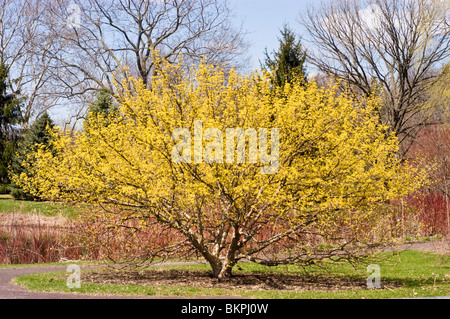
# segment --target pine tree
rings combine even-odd
[[[89,105],[88,112],[86,119],[84,124],[85,128],[89,127],[91,121],[99,120],[99,117],[106,121],[108,116],[118,111],[118,106],[114,102],[113,97],[109,90],[103,89],[99,91],[96,97],[96,100]]]
[[[1,59],[0,64],[0,191],[3,193],[7,192],[7,186],[10,182],[9,175],[9,166],[13,157],[20,135],[20,130],[18,125],[23,122],[21,114],[21,106],[22,100],[19,96],[20,92],[13,92],[11,85],[11,81],[9,77],[9,70],[6,64]]]
[[[35,120],[29,129],[25,131],[24,135],[17,148],[17,151],[13,157],[11,166],[14,174],[20,175],[21,173],[32,174],[27,169],[22,166],[22,162],[27,160],[27,156],[35,152],[40,144],[49,147],[52,137],[49,130],[54,128],[54,123],[46,111],[40,117]],[[37,199],[25,192],[15,185],[11,185],[11,194],[17,199]]]
[[[261,66],[262,69],[272,73],[272,85],[283,88],[286,83],[291,83],[295,80],[299,80],[305,83],[307,80],[305,66],[306,56],[306,52],[303,48],[301,42],[297,37],[293,30],[288,27],[288,25],[285,25],[281,31],[281,38],[278,38],[279,42],[279,50],[273,52],[273,57],[271,57],[266,48],[265,53],[266,57],[264,62]]]

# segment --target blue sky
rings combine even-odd
[[[313,0],[229,0],[236,14],[236,22],[243,21],[243,27],[248,33],[247,39],[250,41],[250,47],[248,53],[250,57],[250,62],[249,69],[259,68],[259,61],[263,60],[265,47],[270,52],[278,48],[278,37],[283,24],[286,23],[301,36],[306,33],[299,22],[300,12],[305,12],[308,6],[313,4]]]

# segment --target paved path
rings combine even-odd
[[[34,267],[25,267],[10,269],[0,269],[0,299],[112,299],[110,298],[118,299],[128,299],[132,298],[135,299],[146,298],[144,297],[150,298],[150,296],[129,296],[107,295],[98,295],[66,293],[60,293],[36,292],[32,292],[21,286],[12,283],[11,280],[16,277],[28,274],[61,271],[65,271],[68,266],[45,266],[41,267],[38,266]],[[81,266],[82,270],[86,267]]]

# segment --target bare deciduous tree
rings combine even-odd
[[[450,56],[450,32],[448,16],[449,2],[440,0],[343,0],[332,2],[315,9],[310,8],[306,16],[302,17],[303,24],[307,29],[316,48],[315,52],[310,51],[309,60],[321,71],[332,77],[345,81],[359,94],[369,95],[375,90],[379,90],[383,99],[383,107],[380,111],[382,120],[396,133],[402,143],[402,151],[405,152],[409,146],[416,131],[426,120],[422,105],[426,98],[423,94],[437,75],[436,68]]]
[[[154,63],[152,54],[156,49],[165,60],[174,61],[182,56],[186,64],[197,63],[204,58],[209,63],[218,63],[237,66],[241,62],[246,46],[242,30],[233,28],[231,21],[231,11],[226,0],[108,0],[76,1],[56,0],[51,7],[52,22],[49,26],[56,38],[53,72],[54,77],[60,82],[60,95],[66,98],[72,98],[76,96],[90,96],[86,94],[104,87],[114,92],[114,77],[128,75],[141,79],[146,84],[150,83],[154,70]]]
[[[448,62],[440,71],[439,75],[433,82],[430,89],[427,92],[428,97],[426,102],[426,106],[432,111],[432,122],[436,124],[441,124],[443,123],[450,124],[450,62]]]
[[[23,125],[27,126],[29,119],[42,113],[53,106],[56,102],[49,86],[51,76],[47,73],[53,57],[49,54],[53,44],[53,39],[43,23],[47,6],[46,1],[28,0],[20,0],[10,1],[0,0],[0,58],[7,68],[10,76],[9,84],[14,94],[23,98],[24,104],[21,110],[21,116],[25,122]]]

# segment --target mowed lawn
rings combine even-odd
[[[450,256],[440,255],[418,251],[407,250],[397,254],[383,253],[378,261],[381,277],[381,289],[373,289],[363,288],[339,291],[335,289],[326,290],[293,291],[281,289],[262,289],[258,290],[246,289],[205,288],[201,287],[176,285],[165,286],[129,284],[111,284],[83,283],[83,271],[81,275],[81,287],[69,289],[67,285],[68,272],[61,272],[27,275],[15,278],[14,282],[24,286],[33,291],[61,292],[106,294],[165,296],[181,296],[185,297],[202,296],[239,296],[251,298],[278,299],[317,299],[392,298],[441,296],[450,296]],[[308,276],[329,276],[335,280],[352,277],[364,282],[368,276],[366,265],[355,268],[347,263],[332,264],[327,271],[317,267],[308,268]],[[304,269],[297,266],[266,267],[250,263],[243,263],[239,265],[242,270],[236,270],[240,275],[244,274],[265,273],[304,274]],[[200,270],[209,272],[209,266],[204,264],[196,264],[196,265],[161,267],[157,269],[182,269],[188,271]],[[393,286],[388,283],[395,283],[395,288],[385,288]]]

